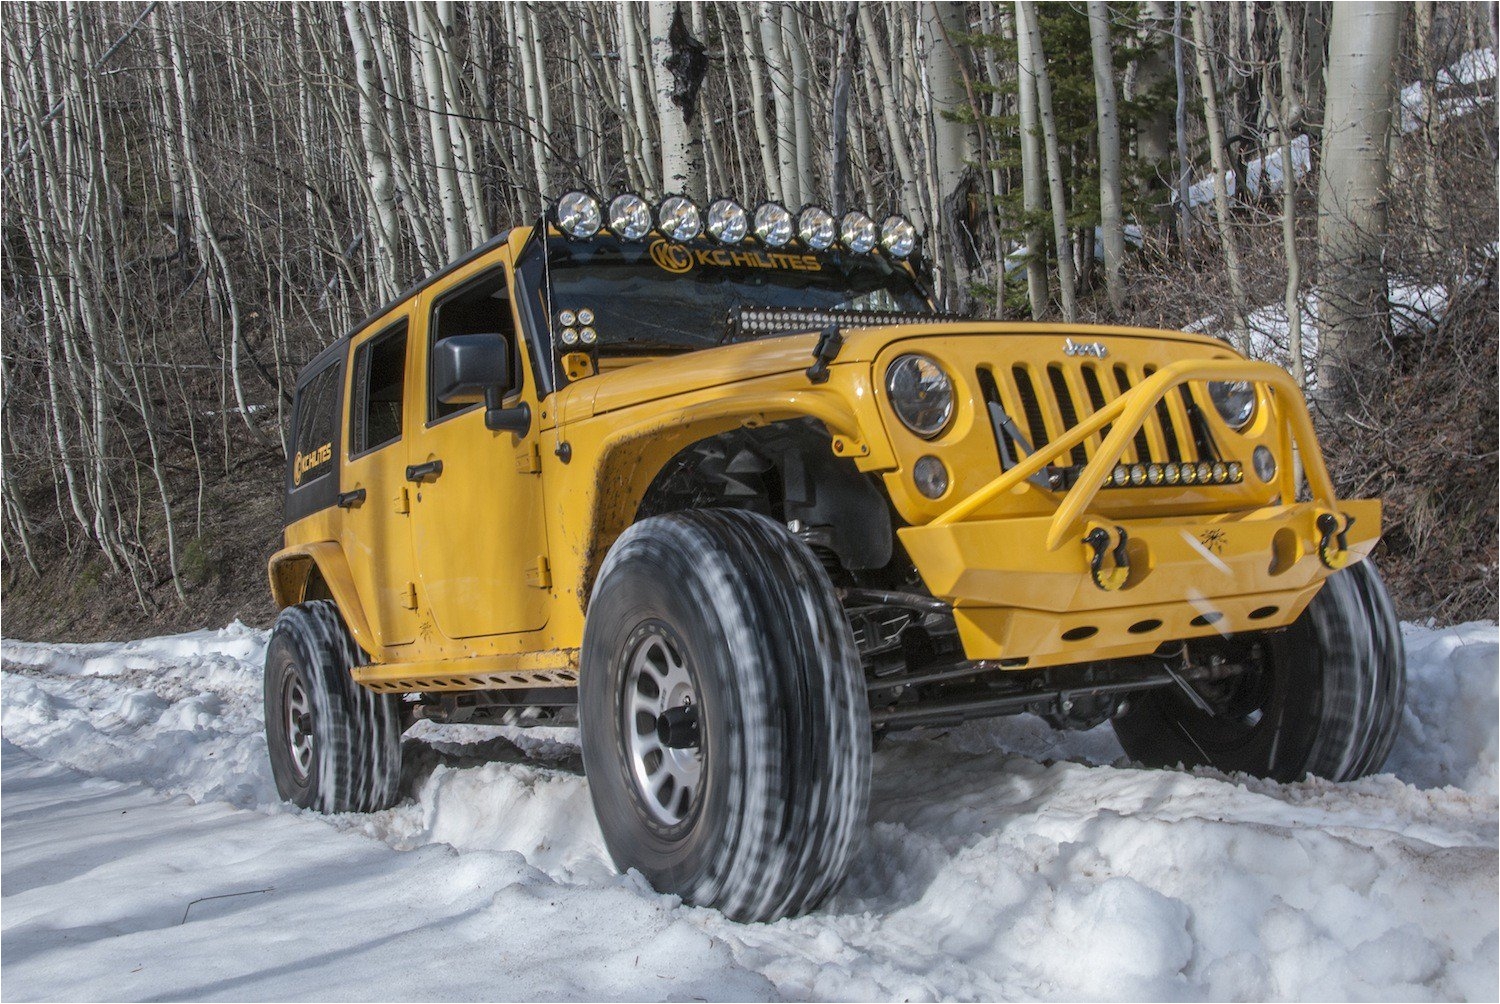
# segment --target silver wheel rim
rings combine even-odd
[[[293,769],[299,780],[304,782],[309,778],[313,754],[312,721],[312,704],[299,676],[294,672],[288,674],[283,691],[286,736]]]
[[[674,827],[687,819],[696,806],[702,774],[702,745],[675,749],[664,744],[658,734],[659,717],[668,710],[697,706],[695,679],[676,646],[660,630],[652,630],[638,642],[628,660],[623,704],[624,728],[632,778],[642,805],[657,823]]]

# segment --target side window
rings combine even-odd
[[[325,368],[304,385],[298,396],[295,449],[292,474],[293,489],[299,488],[333,473],[333,446],[337,424],[337,411],[342,367],[336,363]]]
[[[496,268],[439,301],[434,307],[430,327],[428,398],[428,421],[434,421],[478,405],[446,404],[437,401],[432,384],[432,351],[442,339],[456,335],[490,333],[497,334],[508,342],[512,358],[512,373],[519,373],[515,356],[515,338],[509,294],[504,269]]]
[[[357,350],[354,358],[353,391],[350,412],[350,457],[357,456],[397,441],[401,439],[407,338],[407,325],[403,320],[399,325],[362,344]]]

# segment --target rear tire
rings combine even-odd
[[[272,770],[280,797],[298,806],[324,812],[368,812],[387,808],[396,803],[401,770],[399,697],[372,692],[353,681],[352,668],[365,662],[364,654],[353,641],[333,601],[317,600],[289,607],[279,614],[267,647],[264,680],[265,729]]]
[[[610,855],[621,870],[638,869],[656,889],[697,905],[716,907],[737,921],[764,921],[812,910],[835,889],[843,878],[868,802],[871,737],[862,671],[852,633],[822,566],[802,542],[767,517],[736,510],[696,510],[649,518],[628,528],[609,552],[594,588],[583,641],[579,705],[584,762],[594,805]]]
[[[1379,770],[1391,750],[1401,717],[1405,686],[1405,655],[1398,622],[1375,565],[1365,560],[1332,574],[1301,616],[1286,629],[1242,638],[1257,666],[1217,689],[1196,685],[1214,707],[1213,716],[1200,710],[1175,686],[1132,695],[1128,710],[1114,719],[1116,735],[1128,756],[1150,766],[1205,766],[1288,782],[1313,775],[1335,781],[1350,780]]]

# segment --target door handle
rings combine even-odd
[[[411,465],[406,468],[406,477],[407,481],[419,482],[429,480],[435,480],[441,475],[443,468],[442,460],[432,460],[421,464]]]
[[[340,493],[337,498],[337,505],[342,508],[349,509],[363,504],[367,496],[366,488],[361,487],[348,492]]]

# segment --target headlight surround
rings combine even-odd
[[[1244,429],[1255,416],[1257,395],[1254,384],[1245,381],[1213,381],[1208,384],[1209,395],[1216,409],[1226,424],[1236,431]]]
[[[904,425],[918,436],[928,439],[938,436],[950,423],[955,410],[955,395],[952,380],[935,360],[925,355],[912,353],[900,356],[887,368],[886,385],[893,410]]]

